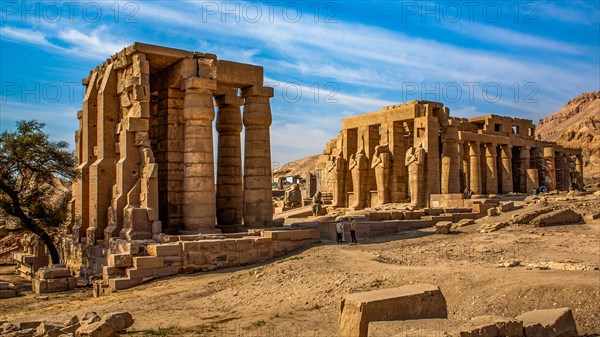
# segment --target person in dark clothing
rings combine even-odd
[[[351,222],[351,226],[350,230],[351,234],[351,242],[355,244],[357,243],[356,234],[357,225],[355,219],[351,218],[350,217]]]

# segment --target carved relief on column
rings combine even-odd
[[[442,149],[442,161],[441,184],[441,194],[455,194],[460,193],[460,168],[462,161],[459,155],[459,151],[457,142],[458,140],[458,129],[454,126],[451,125],[446,127],[446,131],[444,134]]]
[[[512,160],[512,145],[501,145],[502,175],[502,193],[504,194],[513,193],[513,183]]]
[[[424,148],[421,145],[417,148],[412,147],[407,150],[405,160],[405,164],[408,168],[411,203],[417,208],[422,208],[427,206],[426,194],[424,190],[425,188],[425,164],[426,156]]]
[[[520,173],[519,171],[520,181],[519,183],[520,187],[520,192],[529,193],[532,191],[528,189],[528,183],[527,183],[529,175],[527,170],[530,169],[531,153],[530,148],[524,145],[521,149],[519,156],[520,162]]]
[[[362,209],[367,207],[368,197],[368,189],[367,185],[368,173],[368,161],[363,148],[360,148],[357,153],[351,155],[349,162],[349,170],[352,176],[353,189],[354,203],[349,207],[353,209]]]
[[[215,100],[218,110],[216,125],[218,133],[217,186],[216,193],[216,211],[217,223],[220,225],[241,225],[243,217],[243,199],[242,166],[240,133],[242,130],[242,119],[240,110],[240,106],[244,103],[243,99],[237,96],[238,88],[230,87],[219,87]]]
[[[342,155],[342,149],[338,149],[335,153],[326,164],[325,168],[327,176],[328,182],[333,188],[333,198],[332,207],[343,207],[345,204],[345,191],[346,167],[346,162]]]
[[[555,153],[554,148],[550,147],[546,147],[543,151],[544,159],[544,185],[549,189],[547,190],[552,190],[556,189],[556,181],[555,158]]]
[[[474,194],[481,194],[482,192],[481,172],[480,157],[481,152],[479,142],[469,142],[470,170],[470,188]]]
[[[376,146],[371,167],[374,169],[378,195],[378,205],[386,204],[391,202],[391,191],[392,187],[390,183],[393,163],[393,157],[390,151],[388,144]]]
[[[182,207],[184,231],[191,233],[215,229],[216,201],[214,171],[213,136],[212,124],[215,117],[215,113],[213,101],[213,93],[216,89],[216,80],[200,77],[192,77],[182,81],[182,87],[185,91],[183,113],[184,125],[184,169],[183,192],[183,209]]]
[[[273,209],[272,202],[270,136],[269,130],[272,120],[270,104],[270,99],[273,95],[273,88],[254,85],[242,89],[242,95],[245,99],[243,122],[245,128],[244,179],[244,225],[249,228],[266,227],[272,225]]]
[[[491,144],[487,143],[489,144],[485,144],[486,148],[486,188],[487,194],[498,194],[498,186],[497,163],[497,155],[496,144]]]

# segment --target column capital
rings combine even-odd
[[[217,90],[217,80],[201,77],[190,77],[181,81],[181,88],[184,90],[191,90],[208,91],[213,92]]]
[[[234,106],[239,107],[243,105],[244,103],[244,99],[240,97],[235,94],[227,94],[215,95],[215,103],[218,107],[227,106]]]
[[[270,87],[266,87],[258,85],[253,85],[242,88],[242,92],[241,97],[245,98],[248,97],[269,97],[269,98],[274,96],[274,89]]]

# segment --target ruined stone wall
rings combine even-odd
[[[353,176],[347,166],[345,179],[340,198],[343,202],[337,206],[354,208],[373,207],[382,201],[376,195],[382,191],[391,195],[391,202],[405,202],[409,200],[418,207],[425,207],[430,203],[429,196],[433,194],[459,195],[469,188],[476,194],[491,194],[519,192],[528,194],[530,186],[545,186],[550,189],[565,190],[582,185],[581,151],[577,149],[566,149],[554,143],[538,141],[534,138],[535,127],[530,120],[493,115],[489,115],[467,119],[450,117],[449,109],[437,102],[413,101],[408,103],[386,107],[376,112],[345,118],[342,122],[342,131],[336,140],[329,143],[320,160],[319,169],[326,170],[339,154],[347,163],[362,149],[369,162],[375,161],[375,147],[382,146],[389,148],[393,156],[393,163],[389,179],[379,179],[392,183],[378,187],[374,168],[370,166],[364,174]],[[421,169],[414,169],[415,178],[410,177],[406,154],[410,148],[424,150]],[[365,180],[360,183],[366,185],[369,191],[365,201],[357,204],[355,195],[356,179]],[[328,191],[334,190],[332,181],[322,178],[321,186]],[[539,170],[539,179],[527,172],[531,169]],[[527,182],[533,178],[539,182]],[[411,190],[417,191],[410,195]]]

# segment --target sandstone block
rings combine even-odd
[[[76,330],[75,337],[116,337],[117,334],[113,326],[110,325],[105,322],[99,321],[101,322],[97,322],[89,324],[83,324],[80,328]]]
[[[180,243],[170,243],[172,244],[150,245],[147,248],[148,254],[151,256],[176,256],[181,255],[182,251]]]
[[[48,293],[56,292],[60,292],[69,290],[69,282],[68,278],[60,278],[58,279],[51,279],[47,280],[47,284],[46,291]]]
[[[53,266],[43,267],[38,270],[37,274],[39,278],[45,279],[49,279],[62,278],[70,276],[70,273],[68,269],[63,265],[59,265],[57,266]]]
[[[31,329],[35,329],[43,323],[43,321],[25,321],[27,322],[23,322],[19,323],[19,328],[20,330]]]
[[[139,269],[156,268],[160,268],[164,266],[164,260],[162,256],[142,256],[140,257],[134,257],[133,260],[133,264],[134,268]]]
[[[57,337],[61,335],[62,333],[59,326],[51,324],[44,322],[42,322],[36,329],[36,331],[37,335],[41,336],[50,337]]]
[[[82,318],[81,321],[82,324],[89,324],[93,323],[98,322],[102,319],[101,318],[96,312],[86,312]]]
[[[498,211],[496,207],[492,207],[492,208],[487,209],[487,216],[493,217],[491,216],[496,216],[498,215]]]
[[[16,296],[16,290],[12,289],[2,289],[4,290],[0,290],[0,299],[7,298],[17,297]]]
[[[508,201],[510,202],[504,202],[499,205],[499,207],[498,207],[501,212],[506,212],[510,211],[514,209],[514,202],[512,201]]]
[[[140,285],[144,282],[141,278],[134,279],[124,278],[116,278],[114,279],[110,279],[109,281],[109,285],[112,289],[117,290],[127,289],[133,287]]]
[[[370,221],[381,221],[390,220],[391,218],[391,214],[388,212],[373,212],[368,215]]]
[[[341,313],[338,332],[339,336],[350,337],[366,337],[369,323],[375,321],[420,319],[431,318],[447,318],[446,300],[437,286],[425,284],[416,284],[407,286],[346,295],[341,301]]]
[[[567,337],[578,336],[576,325],[572,312],[570,308],[560,308],[556,309],[537,310],[524,313],[516,317],[518,319],[523,321],[525,337]]]
[[[440,221],[442,222],[438,222],[435,226],[435,233],[438,234],[449,234],[451,230],[452,224],[452,222],[448,221]]]
[[[33,279],[32,282],[32,289],[34,293],[39,294],[46,293],[47,291],[47,280],[41,279]]]
[[[131,279],[141,279],[154,276],[158,276],[158,268],[154,268],[138,269],[134,268],[132,269],[127,269],[126,272],[126,276]]]
[[[457,336],[458,327],[460,326],[460,322],[451,321],[444,319],[420,319],[416,320],[388,321],[378,321],[369,323],[368,332],[368,337],[427,337],[442,337]]]
[[[112,254],[108,256],[108,262],[109,266],[114,267],[122,268],[127,267],[131,267],[133,264],[133,259],[131,255],[129,254]]]
[[[107,314],[103,317],[103,321],[112,326],[115,331],[122,331],[128,328],[134,324],[134,320],[132,316],[129,312],[113,312]]]
[[[460,328],[460,337],[523,337],[523,324],[521,320],[493,315],[486,315],[473,318],[470,322]]]

